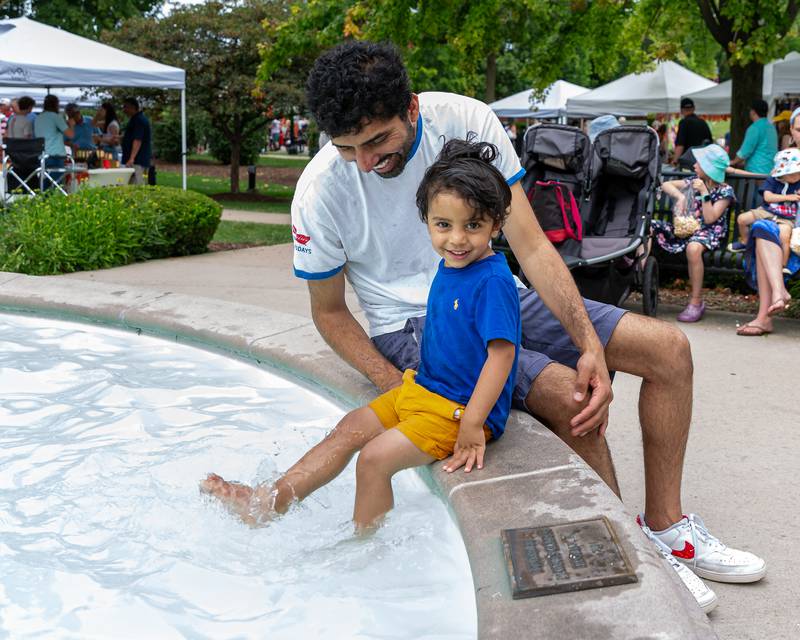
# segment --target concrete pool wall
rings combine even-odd
[[[504,437],[488,449],[486,468],[479,473],[445,475],[439,462],[424,471],[435,490],[449,503],[468,550],[476,594],[479,638],[574,638],[665,639],[716,638],[706,616],[639,530],[633,517],[595,474],[552,433],[529,416],[514,411]],[[60,278],[43,278],[0,272],[0,310],[101,323],[208,348],[260,363],[334,398],[344,409],[360,405],[374,397],[376,389],[330,351],[308,318],[228,302],[157,291]],[[560,523],[596,517],[604,515],[612,522],[639,580],[634,584],[513,601],[500,540],[500,529]]]

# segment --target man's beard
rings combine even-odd
[[[416,137],[416,133],[411,123],[406,123],[406,133],[407,137],[402,147],[401,151],[382,156],[378,163],[379,164],[388,158],[397,157],[397,166],[389,172],[384,173],[372,171],[382,178],[393,178],[399,176],[403,171],[408,161],[411,150],[414,145]]]

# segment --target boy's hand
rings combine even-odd
[[[444,470],[450,473],[464,466],[467,473],[471,471],[474,465],[478,470],[482,469],[486,443],[482,427],[478,427],[477,429],[466,427],[462,424],[454,448],[453,456],[444,464]]]
[[[800,195],[799,193],[795,193],[793,194],[789,194],[785,197],[785,201],[793,202],[797,202],[800,201]]]

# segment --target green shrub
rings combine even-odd
[[[181,123],[180,112],[170,109],[166,109],[151,120],[153,143],[153,152],[156,157],[169,163],[179,163],[181,159]],[[191,150],[197,145],[199,124],[197,117],[190,114],[187,118],[187,149]]]
[[[69,196],[55,194],[17,201],[4,213],[0,213],[0,270],[19,272],[34,275],[46,275],[113,267],[149,259],[203,253],[215,232],[221,216],[221,206],[203,194],[166,187],[126,187],[86,189]]]

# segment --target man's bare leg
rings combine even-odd
[[[645,516],[648,526],[655,531],[665,529],[681,519],[681,486],[684,457],[692,412],[693,382],[693,366],[690,345],[682,331],[667,323],[633,313],[627,313],[621,318],[606,348],[606,361],[609,369],[636,375],[643,379],[639,399],[639,415],[643,438],[646,498]]]
[[[551,363],[542,370],[535,380],[526,398],[526,405],[529,411],[547,426],[588,464],[619,497],[620,492],[611,456],[606,439],[598,435],[596,431],[581,437],[576,437],[571,434],[570,420],[582,410],[588,402],[588,398],[581,402],[576,402],[573,398],[576,375],[575,370],[557,363]]]
[[[325,438],[308,452],[272,485],[263,484],[252,487],[240,483],[227,481],[215,474],[210,474],[200,485],[201,490],[219,499],[229,510],[251,526],[262,524],[275,515],[285,513],[294,500],[301,500],[317,489],[334,479],[346,467],[353,455],[371,440],[386,432],[373,409],[363,407],[347,414]]]

